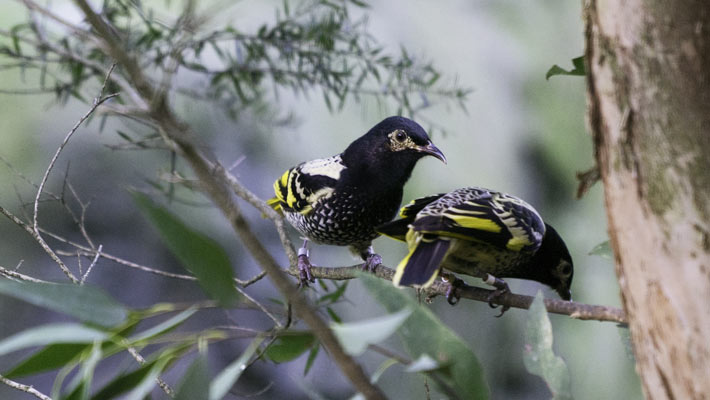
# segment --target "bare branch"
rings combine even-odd
[[[97,251],[96,249],[95,255],[91,263],[84,274],[81,279],[80,284],[83,285],[88,277],[88,276],[97,262],[100,256],[102,251],[103,245],[99,245]]]
[[[19,383],[4,377],[5,376],[0,375],[0,382],[1,382],[10,387],[27,393],[32,395],[39,399],[44,400],[52,400],[52,398],[40,392],[29,385],[21,384]]]
[[[41,236],[38,226],[38,211],[40,199],[45,185],[52,170],[61,152],[67,144],[70,139],[82,123],[91,116],[92,113],[104,102],[118,95],[117,93],[103,96],[106,85],[115,66],[114,63],[109,70],[104,81],[98,97],[94,99],[92,106],[86,114],[80,118],[80,119],[68,133],[56,151],[49,164],[40,183],[36,194],[34,203],[32,227],[35,238],[42,247],[59,266],[61,269],[73,283],[78,283],[79,281],[64,263],[47,244]]]
[[[591,305],[549,298],[544,300],[548,312],[558,314],[567,315],[574,319],[605,321],[621,323],[627,323],[627,318],[623,310],[618,308],[598,305]],[[313,267],[311,271],[314,277],[319,279],[342,280],[357,278],[362,274],[362,264],[346,267]],[[495,299],[497,304],[514,308],[528,309],[535,297],[516,294],[509,292]],[[464,298],[487,303],[492,290],[479,287],[467,285],[459,289],[459,294]],[[435,281],[433,285],[424,291],[424,295],[430,297],[445,296],[449,287],[447,283],[440,281]],[[390,281],[394,275],[394,270],[380,264],[375,271],[376,276]],[[298,271],[287,270],[286,272],[298,278]]]
[[[156,381],[161,388],[170,398],[174,398],[174,390],[161,378],[157,376]],[[127,346],[127,350],[131,355],[139,364],[143,365],[146,361],[134,347]]]
[[[26,281],[43,283],[47,282],[33,277],[10,270],[0,266],[0,275],[4,276],[9,279]]]

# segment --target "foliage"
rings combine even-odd
[[[526,342],[523,360],[528,371],[543,378],[551,391],[554,399],[571,399],[570,378],[567,366],[562,358],[554,354],[552,347],[553,337],[551,324],[544,306],[542,292],[538,291],[529,312],[525,337]]]
[[[572,59],[573,69],[567,70],[555,64],[547,72],[545,77],[549,80],[550,77],[558,75],[583,76],[586,74],[585,69],[585,60],[584,56],[580,56]]]
[[[349,98],[358,101],[364,96],[383,101],[394,100],[398,113],[414,114],[431,105],[430,95],[439,101],[453,99],[462,105],[468,90],[440,83],[441,76],[431,63],[409,54],[403,47],[397,55],[387,52],[367,31],[367,18],[353,18],[351,8],[366,9],[366,3],[359,1],[310,0],[295,2],[286,1],[276,11],[274,20],[247,31],[229,24],[216,29],[210,28],[217,18],[212,9],[199,10],[198,2],[189,2],[176,16],[166,15],[139,0],[107,0],[102,3],[101,14],[145,72],[151,71],[150,79],[159,83],[167,99],[177,95],[214,103],[235,118],[249,110],[259,109],[286,90],[302,96],[319,91],[330,110],[341,109]],[[34,18],[0,33],[10,40],[0,46],[0,54],[18,61],[18,68],[41,72],[36,92],[54,93],[61,102],[73,97],[85,101],[93,96],[85,90],[88,82],[103,80],[108,65],[115,61],[102,48],[86,24],[68,27],[60,21]],[[107,91],[114,92],[125,88],[120,79],[131,80],[121,68]],[[131,101],[125,95],[121,101]]]
[[[401,340],[410,355],[417,360],[409,364],[410,371],[417,372],[425,371],[440,389],[450,397],[466,399],[488,399],[488,387],[485,381],[482,367],[468,345],[444,324],[428,309],[420,305],[403,291],[396,288],[390,283],[364,274],[361,279],[371,293],[388,311],[393,312],[405,305],[415,310],[398,331]]]

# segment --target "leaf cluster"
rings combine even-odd
[[[155,83],[159,84],[166,99],[177,95],[213,103],[235,118],[249,109],[255,110],[276,99],[286,90],[300,96],[321,95],[330,111],[342,109],[348,100],[359,101],[365,96],[384,103],[393,102],[399,114],[413,115],[432,104],[432,96],[437,101],[455,101],[463,107],[468,90],[458,87],[454,82],[442,83],[440,74],[430,61],[412,55],[403,48],[397,53],[390,53],[368,33],[366,16],[354,17],[354,8],[360,15],[367,4],[361,1],[325,0],[284,1],[277,9],[273,20],[249,29],[218,21],[220,15],[209,9],[201,10],[198,2],[188,2],[175,13],[154,9],[140,0],[104,0],[99,14],[113,29],[112,33]],[[41,92],[54,93],[62,102],[72,97],[85,101],[88,82],[102,82],[108,66],[113,62],[88,24],[73,25],[61,19],[41,18],[33,14],[33,18],[0,33],[6,40],[0,43],[0,57],[14,61],[3,68],[39,71],[38,86],[32,93]],[[119,67],[107,91],[112,92],[122,89],[116,84],[119,79],[130,79]],[[129,102],[128,96],[122,96],[122,101]]]

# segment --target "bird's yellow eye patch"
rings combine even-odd
[[[392,132],[388,135],[389,139],[389,146],[391,151],[400,151],[411,148],[416,148],[417,146],[404,130],[399,129]]]

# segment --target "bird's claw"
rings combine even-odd
[[[300,282],[299,281],[299,286],[303,287],[307,287],[309,282],[313,283],[315,280],[312,274],[311,269],[311,264],[309,258],[307,254],[300,254],[298,257],[298,262],[297,266],[298,266]]]
[[[382,264],[382,260],[381,256],[375,253],[371,253],[366,256],[365,262],[363,265],[362,270],[367,272],[371,272],[374,273],[377,267]]]
[[[494,300],[505,294],[510,292],[508,284],[503,280],[495,277],[489,274],[486,274],[484,281],[489,285],[493,286],[497,289],[491,293],[487,298],[488,304],[491,308],[497,308],[499,305],[494,303]],[[503,305],[502,304],[501,313],[495,317],[501,317],[511,306]]]
[[[458,289],[466,285],[463,280],[456,277],[452,275],[444,279],[450,282],[445,294],[447,302],[451,305],[455,305],[459,302],[460,298],[460,293],[459,295]]]

